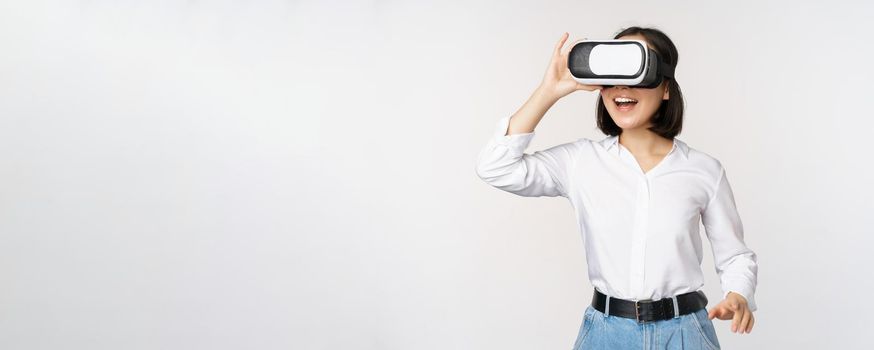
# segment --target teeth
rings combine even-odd
[[[638,101],[628,98],[622,97],[618,97],[613,100],[618,103],[625,102],[636,102]]]

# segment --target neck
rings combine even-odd
[[[661,136],[643,127],[644,128],[624,129],[617,141],[634,154],[649,155],[656,155],[665,154],[669,152],[673,145],[673,140]]]

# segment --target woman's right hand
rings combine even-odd
[[[506,136],[521,133],[530,133],[534,130],[550,107],[561,98],[577,90],[595,91],[604,88],[598,85],[584,85],[576,82],[567,67],[568,56],[570,49],[564,50],[563,46],[569,34],[564,33],[554,49],[552,58],[546,73],[540,85],[523,105],[510,119]]]
[[[568,37],[568,33],[564,33],[554,49],[552,57],[544,77],[538,89],[553,100],[557,100],[575,91],[580,90],[592,91],[602,89],[601,85],[587,85],[581,84],[574,79],[567,66],[569,52],[571,48],[564,49],[563,47]]]

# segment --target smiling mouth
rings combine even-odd
[[[633,99],[620,97],[613,99],[614,104],[619,111],[630,111],[637,105],[638,101]]]

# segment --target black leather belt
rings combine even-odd
[[[592,306],[597,310],[610,316],[616,316],[633,319],[641,322],[665,320],[695,312],[705,307],[708,301],[703,292],[699,291],[691,292],[675,296],[676,299],[670,297],[655,301],[651,300],[647,300],[633,301],[609,297],[609,311],[606,307],[607,296],[596,289],[592,301]]]

